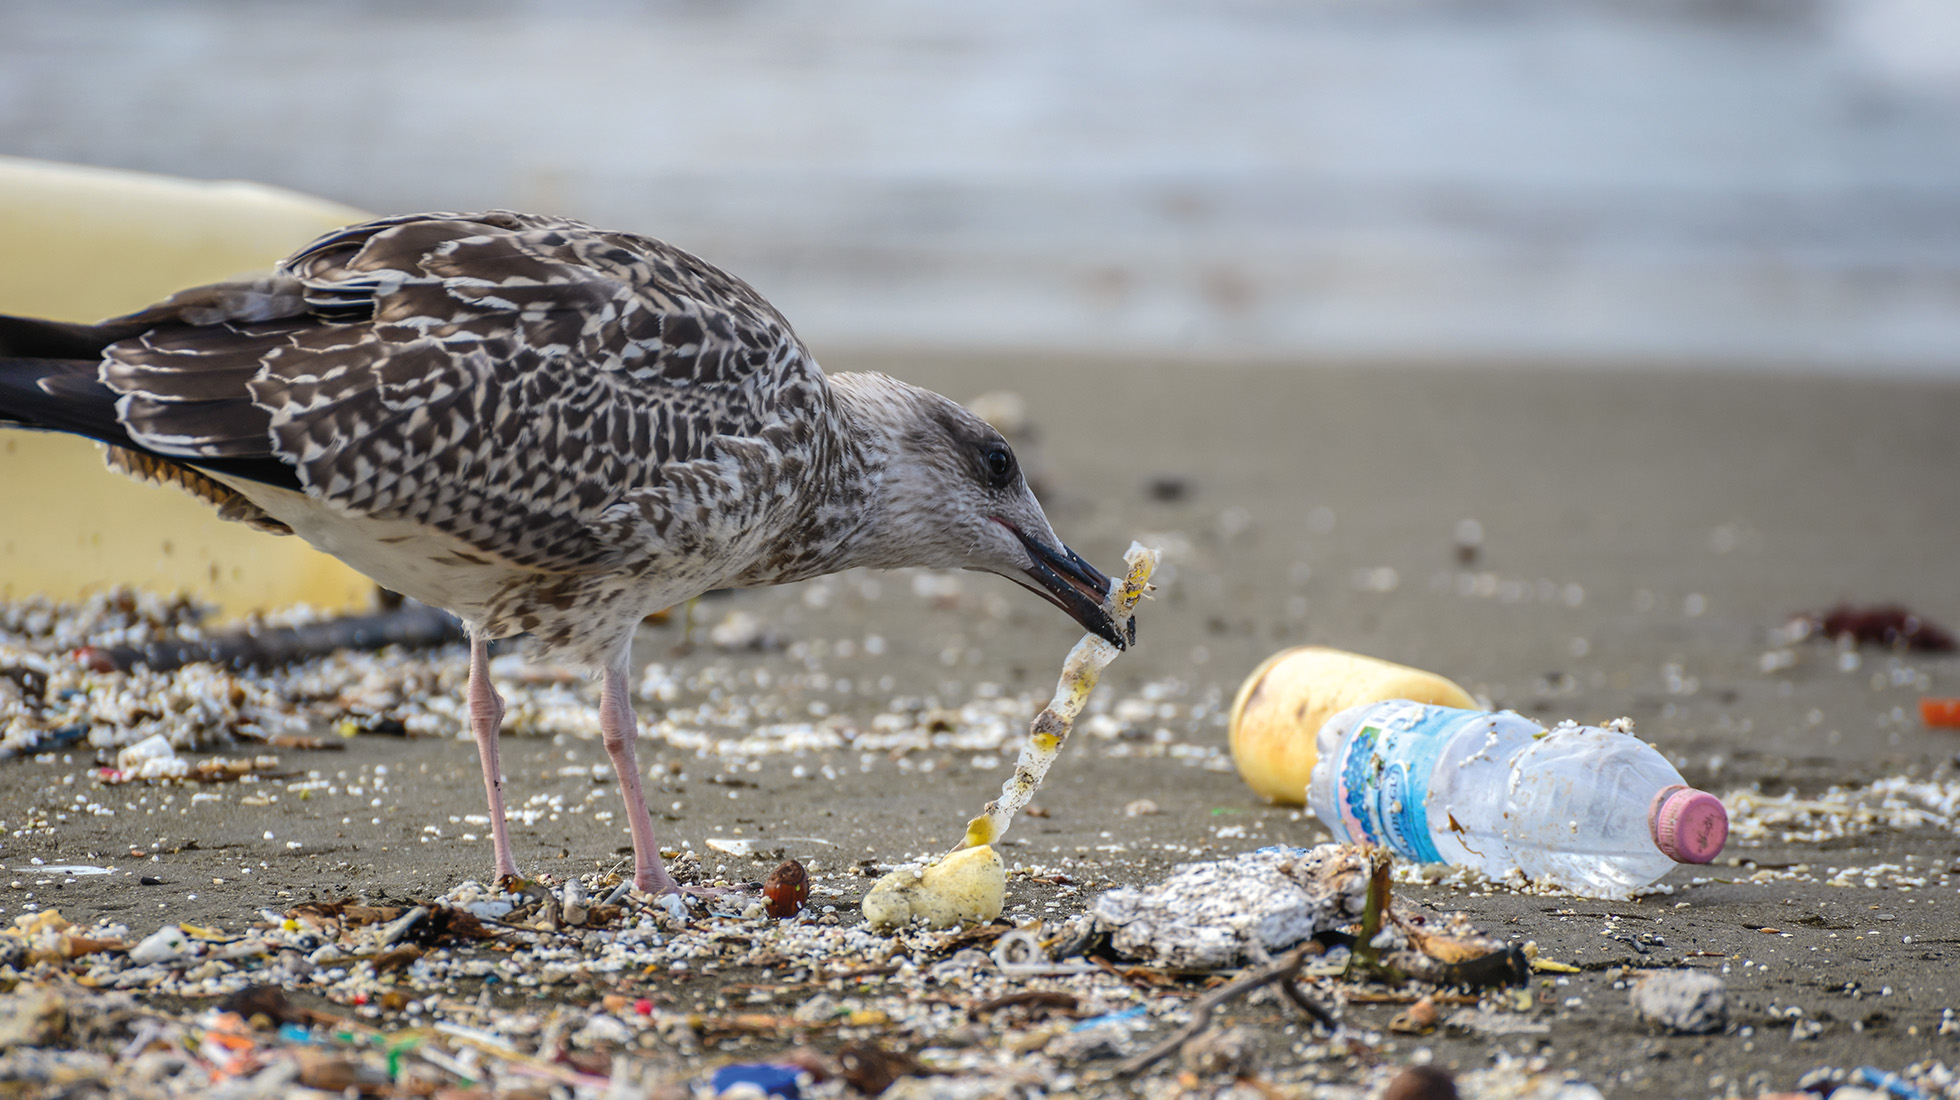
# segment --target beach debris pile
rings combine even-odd
[[[490,1094],[641,1095],[706,1079],[727,1063],[799,1065],[815,1096],[834,1080],[871,1095],[864,1082],[926,1076],[988,1095],[1107,1086],[1175,1057],[1179,1073],[1210,1079],[1320,1080],[1372,1061],[1379,1036],[1343,1024],[1337,1006],[1374,985],[1403,954],[1431,950],[1437,935],[1389,906],[1384,861],[1373,853],[1331,846],[1229,862],[1255,880],[1290,860],[1296,881],[1321,881],[1325,919],[1245,944],[1288,951],[1237,970],[1193,970],[1129,956],[1100,917],[883,931],[845,921],[834,906],[808,906],[791,919],[774,919],[755,883],[717,899],[723,911],[676,914],[643,898],[607,905],[611,877],[462,885],[438,898],[310,900],[266,909],[251,927],[236,931],[169,922],[150,930],[106,920],[84,929],[49,909],[21,916],[0,937],[0,1079],[66,1087],[93,1080],[123,1096],[177,1096],[222,1087],[244,1096],[295,1088],[385,1096],[429,1095],[438,1088],[483,1088]],[[1277,1059],[1243,1030],[1212,1025],[1234,1000],[1271,985],[1300,1007],[1308,1042]],[[698,878],[698,862],[679,859],[676,872]],[[1372,968],[1349,971],[1344,960],[1366,956]]]
[[[1224,860],[1183,865],[1160,885],[1110,890],[1095,901],[1088,915],[1117,953],[1173,969],[1212,969],[1270,960],[1277,953],[1312,940],[1322,955],[1331,945],[1349,948],[1364,966],[1401,979],[1452,987],[1483,988],[1522,984],[1528,980],[1532,965],[1521,948],[1476,931],[1462,914],[1405,914],[1389,904],[1392,862],[1383,849],[1345,844],[1324,844],[1311,849],[1269,847]]]
[[[1732,835],[1745,843],[1761,844],[1765,842],[1814,844],[1859,837],[1880,830],[1901,831],[1918,828],[1932,828],[1950,831],[1960,828],[1960,780],[1949,778],[1919,779],[1901,776],[1881,778],[1863,786],[1845,787],[1834,786],[1806,798],[1791,790],[1771,796],[1749,788],[1727,792],[1722,800],[1729,809]]]
[[[232,747],[336,748],[357,735],[469,739],[464,702],[468,661],[463,647],[348,649],[266,670],[191,663],[165,671],[94,663],[94,651],[205,638],[205,607],[130,590],[116,590],[74,604],[31,598],[0,602],[0,759],[91,749],[104,754],[160,735],[180,753]],[[681,754],[740,763],[773,756],[842,751],[877,754],[906,769],[917,754],[955,752],[994,762],[1027,735],[1028,717],[1047,701],[1047,695],[984,681],[960,686],[965,694],[902,694],[891,678],[869,674],[891,642],[875,635],[795,639],[780,654],[716,653],[646,665],[636,684],[644,742]],[[1230,766],[1215,733],[1224,720],[1219,694],[1168,676],[1133,687],[1127,695],[1094,697],[1077,726],[1105,757],[1175,759],[1187,765],[1222,770]],[[490,669],[506,702],[505,736],[600,740],[592,682],[573,668],[532,661],[515,649],[494,655]],[[805,585],[800,604],[878,600],[891,590],[890,578],[868,575],[820,578]],[[918,572],[911,587],[947,592],[963,613],[988,618],[994,605],[967,595],[959,578]],[[318,617],[298,606],[261,619],[268,626],[304,625]]]
[[[1194,969],[1235,966],[1250,958],[1263,960],[1320,932],[1361,920],[1372,866],[1366,851],[1348,846],[1327,845],[1308,851],[1268,848],[1221,861],[1186,864],[1161,883],[1146,888],[1119,888],[1102,894],[1090,911],[1092,918],[1112,935],[1112,945],[1122,954],[1168,967]]]
[[[172,637],[199,638],[205,610],[187,599],[120,589],[92,597],[77,606],[36,598],[0,602],[0,759],[87,743],[102,749],[129,745],[159,736],[178,749],[203,748],[239,740],[268,741],[307,733],[307,720],[267,678],[240,674],[204,663],[165,672],[111,670],[90,659],[94,650]]]
[[[340,740],[361,733],[452,736],[467,726],[461,710],[467,659],[459,645],[418,648],[374,645],[393,637],[382,616],[329,618],[303,605],[282,609],[215,631],[205,624],[213,609],[188,600],[119,587],[73,604],[35,597],[0,602],[0,760],[79,747],[111,750],[159,738],[178,751],[214,749],[238,743],[314,749],[340,747]],[[596,719],[571,720],[583,708],[584,678],[569,669],[536,669],[514,653],[500,659],[494,670],[505,683],[513,682],[513,726],[598,736]],[[266,665],[198,659],[207,650],[237,649],[226,640],[255,639],[256,649],[283,647],[291,658]],[[421,629],[425,641],[455,636],[453,618],[445,630]],[[413,619],[421,627],[438,612],[412,604]],[[307,645],[272,644],[282,638]],[[348,648],[327,645],[337,638]]]
[[[675,911],[634,896],[608,904],[615,876],[462,884],[440,897],[319,899],[282,904],[242,931],[168,922],[152,930],[106,920],[82,928],[50,909],[22,915],[0,933],[0,1077],[21,1096],[71,1095],[79,1088],[130,1097],[345,1095],[377,1097],[857,1097],[1216,1094],[1374,1096],[1407,1071],[1395,1041],[1432,1035],[1543,1035],[1556,1008],[1531,985],[1574,970],[1471,929],[1462,917],[1394,903],[1387,857],[1378,850],[1326,844],[1314,849],[1273,849],[1180,868],[1159,885],[1108,892],[1076,918],[877,930],[835,905],[807,905],[789,919],[774,918],[759,884],[742,883],[704,909]],[[1657,960],[1633,987],[1629,1011],[1681,1034],[1733,1027],[1719,977]],[[1571,1065],[1498,1049],[1474,1071],[1429,1074],[1464,1097],[1530,1096],[1588,1100],[1602,1095]],[[1930,1061],[1885,1074],[1894,1097],[1960,1096],[1960,1079]],[[1225,918],[1216,934],[1178,924],[1221,924],[1222,908],[1207,897],[1248,896],[1264,888],[1287,894],[1291,911]],[[675,873],[699,880],[698,860],[679,858]]]

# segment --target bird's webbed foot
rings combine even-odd
[[[724,902],[744,896],[746,892],[741,886],[680,885],[663,871],[654,879],[652,890],[642,885],[638,877],[623,881],[605,897],[604,904],[625,904],[640,908],[659,909],[684,920],[693,915],[696,909],[711,909],[718,902]]]

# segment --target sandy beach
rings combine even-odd
[[[1918,698],[1960,695],[1960,657],[1783,640],[1789,617],[1842,602],[1905,604],[1937,623],[1960,627],[1960,383],[1661,371],[1453,369],[835,355],[827,369],[883,369],[963,399],[1006,390],[1024,397],[1036,444],[1022,449],[1065,539],[1107,570],[1133,537],[1165,547],[1160,596],[1139,615],[1140,644],[1111,668],[1097,698],[1106,722],[1076,737],[1004,849],[1011,863],[1064,871],[1075,885],[1010,878],[1009,917],[1079,913],[1105,886],[1153,883],[1178,862],[1326,838],[1312,818],[1248,792],[1226,756],[1224,712],[1241,679],[1273,650],[1312,642],[1437,670],[1493,705],[1552,722],[1628,718],[1696,784],[1724,796],[1742,828],[1717,864],[1671,875],[1667,892],[1611,903],[1450,884],[1397,886],[1406,902],[1451,912],[1580,971],[1532,982],[1544,1034],[1381,1036],[1379,1058],[1476,1069],[1501,1052],[1542,1055],[1613,1097],[1729,1095],[1788,1090],[1813,1067],[1960,1062],[1960,837],[1960,733],[1921,726]],[[710,853],[706,841],[740,835],[813,862],[844,922],[876,870],[948,846],[1007,773],[1019,733],[996,749],[963,747],[958,735],[980,715],[1008,730],[1024,728],[1078,631],[1064,616],[998,578],[855,574],[788,588],[717,596],[698,605],[703,631],[744,615],[772,644],[675,653],[679,625],[645,628],[639,641],[647,764],[665,777],[649,792],[663,836],[751,878],[770,867]],[[287,782],[214,789],[215,799],[91,785],[92,753],[74,751],[0,764],[1,920],[43,906],[85,923],[109,915],[142,931],[165,919],[238,929],[296,898],[423,898],[489,872],[490,844],[461,819],[483,807],[468,739],[361,734],[336,752],[280,752]],[[504,738],[513,803],[556,795],[552,813],[514,827],[519,862],[557,875],[619,866],[625,839],[598,739],[518,723]],[[754,733],[722,720],[729,697],[746,693],[833,728],[870,729],[893,708],[944,710],[946,742],[913,751],[805,750],[780,740],[741,754],[680,748]],[[1704,1037],[1660,1034],[1627,1007],[1628,971],[1669,965],[1713,972],[1728,982],[1732,1025]],[[1797,825],[1742,794],[1880,802],[1871,785],[1898,780],[1890,797],[1923,813]],[[1291,1022],[1272,1003],[1239,1008],[1274,1060],[1288,1059]],[[34,861],[115,865],[109,876],[37,878]],[[1379,1032],[1398,1008],[1351,1004],[1345,1019]],[[1483,532],[1473,556],[1458,545],[1464,520]],[[1822,1029],[1794,1040],[1792,1007]],[[1161,812],[1125,816],[1139,798]]]

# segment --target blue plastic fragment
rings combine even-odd
[[[800,1078],[804,1071],[794,1066],[761,1063],[725,1065],[712,1074],[711,1085],[718,1095],[738,1085],[746,1084],[756,1087],[768,1095],[786,1100],[800,1100]]]
[[[278,1030],[279,1037],[287,1042],[300,1043],[307,1043],[311,1041],[311,1034],[309,1029],[298,1024],[288,1023],[281,1026]]]
[[[87,725],[77,725],[54,730],[43,730],[36,733],[33,739],[27,743],[0,749],[0,760],[53,751],[73,745],[81,741],[88,731]],[[82,694],[70,691],[64,694],[64,698],[69,694]]]
[[[1851,1078],[1853,1083],[1864,1088],[1881,1091],[1901,1100],[1928,1100],[1926,1093],[1903,1079],[1899,1075],[1870,1066],[1862,1066],[1852,1071]]]
[[[1088,1029],[1142,1016],[1146,1011],[1145,1006],[1139,1005],[1123,1011],[1086,1019],[1074,1025],[1070,1031],[1082,1031]]]

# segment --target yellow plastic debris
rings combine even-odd
[[[288,191],[244,182],[209,182],[0,156],[0,313],[89,322],[142,308],[182,288],[263,270],[326,230],[366,218],[360,210]],[[174,489],[138,483],[104,468],[99,445],[67,436],[0,429],[0,514],[11,518],[0,529],[0,599],[39,594],[71,600],[123,583],[164,592],[189,591],[229,616],[298,602],[336,610],[367,609],[373,598],[373,582],[294,538],[275,538],[218,519],[209,507]]]
[[[1362,655],[1312,645],[1284,650],[1265,661],[1242,684],[1229,715],[1229,746],[1241,776],[1256,793],[1278,803],[1303,804],[1317,755],[1316,736],[1327,718],[1352,706],[1395,699],[1466,709],[1478,707],[1470,695],[1455,683],[1432,673]]]
[[[860,904],[865,919],[876,928],[898,927],[919,921],[935,929],[966,923],[990,921],[999,915],[1004,905],[1005,867],[991,845],[960,849],[923,868],[908,864],[879,879]]]
[[[1535,973],[1549,973],[1568,974],[1581,972],[1580,968],[1541,956],[1536,941],[1528,941],[1523,945],[1522,950],[1529,964],[1531,971]]]

